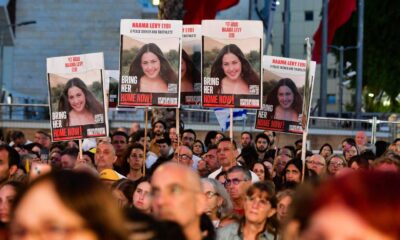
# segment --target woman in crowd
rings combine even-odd
[[[156,44],[152,43],[147,44],[143,45],[136,55],[132,62],[130,66],[129,73],[130,76],[136,76],[139,83],[139,92],[162,93],[166,93],[170,92],[168,85],[171,84],[177,84],[178,79],[177,75],[166,58],[161,50]],[[177,86],[174,92],[177,93]]]
[[[10,220],[10,215],[11,207],[17,194],[21,192],[23,188],[23,187],[22,183],[14,181],[10,181],[12,182],[7,182],[3,185],[0,188],[0,223],[3,223],[8,224]]]
[[[287,189],[277,193],[276,198],[277,196],[277,219],[279,222],[280,226],[283,226],[287,219],[289,208],[292,202],[295,192],[295,191],[291,189]]]
[[[302,182],[302,173],[303,165],[301,159],[296,158],[291,160],[286,164],[286,165],[283,172],[284,173],[283,178],[283,186],[285,189],[289,188],[293,188]]]
[[[250,85],[260,85],[260,79],[256,72],[253,69],[249,62],[245,57],[242,51],[237,45],[233,44],[228,44],[222,48],[213,64],[211,68],[211,72],[210,77],[219,79],[219,84],[217,92],[219,94],[252,94],[250,91]]]
[[[332,146],[328,143],[326,143],[322,145],[319,151],[319,155],[323,156],[326,159],[331,155],[333,154],[333,150]]]
[[[262,163],[258,162],[254,164],[252,168],[252,171],[259,177],[260,181],[271,180],[271,176],[269,171],[268,168]]]
[[[365,156],[361,155],[358,155],[351,157],[349,161],[348,162],[348,167],[354,170],[358,170],[361,169],[365,170],[369,169],[369,162],[367,158]]]
[[[338,155],[334,154],[327,158],[327,174],[331,176],[333,176],[337,174],[340,170],[347,167],[348,166],[346,160],[342,157]]]
[[[344,148],[343,151],[343,155],[346,161],[349,162],[349,161],[351,157],[359,155],[359,152],[357,147],[356,144],[348,143],[347,143]]]
[[[71,78],[66,84],[59,100],[58,109],[59,112],[67,112],[67,119],[63,120],[63,126],[72,126],[92,124],[96,123],[95,119],[95,115],[100,114],[104,114],[104,110],[101,103],[97,100],[93,93],[89,90],[84,82],[79,78]]]
[[[111,185],[111,188],[112,194],[117,201],[118,205],[120,208],[124,208],[128,207],[132,205],[132,196],[134,191],[135,185],[135,184],[132,180],[128,179],[122,179],[115,182]]]
[[[273,106],[273,110],[270,114],[271,118],[279,120],[298,122],[300,115],[302,112],[302,107],[303,103],[302,98],[295,84],[292,79],[286,78],[282,78],[277,84],[270,92],[267,97],[266,104]]]
[[[194,85],[195,87],[195,83],[201,83],[201,76],[199,71],[194,64],[192,60],[186,52],[185,50],[182,50],[181,72],[181,92],[194,92],[195,90]]]
[[[26,239],[40,236],[44,239],[56,239],[107,240],[126,240],[125,227],[123,217],[114,200],[110,198],[110,194],[98,179],[86,173],[80,173],[69,171],[58,171],[41,176],[32,182],[25,192],[16,198],[10,227],[11,239]]]
[[[228,239],[274,239],[276,228],[272,223],[271,218],[276,212],[277,203],[275,195],[274,187],[272,182],[256,182],[246,191],[246,199],[244,205],[245,216],[240,223],[233,223],[225,227],[218,230],[217,239],[225,240]]]
[[[146,155],[143,146],[140,144],[133,144],[128,146],[125,152],[125,156],[124,159],[128,162],[130,167],[129,172],[127,175],[127,178],[134,181],[138,181],[144,178],[143,166],[144,164],[144,159]]]
[[[204,143],[203,145],[202,141],[197,139],[198,140],[195,140],[192,148],[193,154],[199,157],[201,157],[205,152]]]
[[[136,189],[134,190],[133,197],[133,206],[136,208],[140,211],[149,214],[151,211],[151,205],[152,201],[151,192],[151,186],[149,181],[144,179],[143,179],[138,182]]]
[[[228,193],[222,184],[217,180],[210,178],[202,178],[203,191],[206,197],[206,210],[205,212],[209,217],[212,221],[215,228],[218,228],[221,222],[221,221],[228,220],[228,216],[232,213],[233,206],[230,197]]]

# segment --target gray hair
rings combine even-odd
[[[202,178],[201,180],[203,185],[206,182],[211,184],[213,187],[216,193],[223,198],[223,201],[221,206],[218,210],[218,217],[222,219],[223,218],[227,216],[232,212],[233,206],[232,202],[228,193],[224,186],[217,180],[216,179],[208,178]]]
[[[234,166],[232,167],[228,170],[226,175],[227,175],[234,172],[241,172],[243,174],[244,178],[244,180],[248,180],[246,181],[252,180],[251,172],[247,169],[241,166]]]

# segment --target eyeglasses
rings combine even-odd
[[[331,162],[330,161],[329,166],[340,167],[344,166],[344,164],[339,162]]]
[[[309,160],[307,160],[306,163],[311,164],[312,164],[323,167],[324,166],[326,165],[320,162]]]
[[[204,193],[207,198],[210,199],[214,197],[214,196],[218,196],[219,194],[215,192],[209,191],[208,191]]]
[[[244,181],[248,181],[246,180],[242,180],[235,178],[233,179],[226,179],[226,181],[224,183],[225,186],[230,186],[231,184],[236,185],[237,185],[241,182]]]
[[[174,156],[176,158],[184,160],[191,160],[192,158],[191,156],[184,154],[175,153]]]

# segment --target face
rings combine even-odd
[[[274,144],[275,137],[274,136],[274,135],[272,131],[264,131],[264,134],[267,135],[270,141],[271,145]]]
[[[95,159],[96,166],[100,169],[111,169],[113,168],[113,164],[116,160],[117,158],[114,152],[113,146],[111,144],[103,143],[99,143],[96,150]]]
[[[61,156],[61,167],[64,169],[73,169],[75,165],[75,163],[77,159],[74,157],[67,154],[65,154]]]
[[[7,151],[5,150],[1,150],[0,153],[0,183],[5,182],[9,177],[11,173],[10,171],[9,160],[9,155]]]
[[[141,60],[141,66],[144,73],[148,78],[153,79],[159,77],[160,69],[160,61],[158,57],[154,53],[150,52],[147,52],[143,54]]]
[[[300,183],[301,181],[301,175],[300,171],[294,164],[290,164],[287,168],[285,173],[286,181],[288,181]]]
[[[122,156],[127,147],[127,141],[125,137],[120,135],[115,135],[112,139],[112,144],[115,150],[117,156]]]
[[[206,163],[207,167],[210,171],[214,171],[220,167],[220,165],[217,159],[217,149],[211,149],[205,154],[204,159]]]
[[[345,166],[342,159],[334,157],[335,158],[332,158],[328,166],[328,169],[330,173],[334,175],[335,174],[341,169],[345,167]]]
[[[69,104],[73,110],[77,112],[81,112],[85,109],[86,101],[85,95],[83,91],[79,88],[75,86],[72,86],[72,87],[68,89],[68,100]]]
[[[136,170],[141,170],[143,166],[144,154],[143,150],[138,148],[133,148],[135,149],[132,149],[128,159],[128,163],[129,163],[131,169]]]
[[[203,193],[205,194],[206,198],[206,209],[205,213],[210,216],[216,216],[218,208],[222,203],[221,198],[215,190],[212,184],[208,182],[204,181],[203,182]]]
[[[140,210],[144,211],[145,212],[150,212],[151,208],[151,199],[152,201],[151,194],[151,186],[149,182],[141,182],[137,187],[133,195],[133,205]]]
[[[254,165],[252,171],[259,177],[260,181],[264,181],[265,179],[265,175],[264,168],[262,164],[263,163],[257,163],[255,164]]]
[[[11,207],[14,201],[16,194],[16,192],[13,186],[9,185],[5,185],[0,188],[0,222],[4,223],[8,223],[10,220],[10,213]]]
[[[307,166],[308,168],[313,170],[319,175],[324,172],[325,167],[326,165],[325,160],[321,157],[323,156],[316,155],[314,155],[310,157],[309,160],[306,160]]]
[[[245,133],[243,135],[242,133],[241,140],[241,144],[243,148],[249,146],[251,143],[251,139],[249,134]]]
[[[162,143],[158,144],[160,151],[160,155],[166,157],[169,155],[170,147],[167,143]]]
[[[113,191],[112,189],[112,194],[114,198],[115,198],[117,202],[119,207],[122,208],[123,208],[128,205],[129,201],[128,200],[125,196],[121,190],[115,189]]]
[[[289,196],[285,196],[278,202],[277,207],[277,217],[280,223],[284,222],[288,212],[289,207],[292,201],[292,198]]]
[[[183,132],[182,139],[182,144],[190,148],[192,148],[193,144],[194,144],[195,138],[194,134],[189,132],[185,132],[184,134]]]
[[[254,195],[248,196],[247,196],[244,204],[245,216],[246,222],[255,223],[262,224],[260,223],[265,223],[268,217],[272,216],[275,212],[276,210],[272,208],[271,204],[267,198],[268,197],[268,193],[264,192],[259,191],[261,190],[256,189],[253,194]]]
[[[286,155],[278,155],[275,160],[276,164],[277,173],[282,174],[284,173],[282,173],[287,163],[291,158],[290,158]]]
[[[261,152],[265,152],[268,148],[268,144],[267,139],[262,138],[258,138],[256,144],[257,151]]]
[[[59,152],[53,152],[52,154],[51,152],[50,158],[50,162],[52,166],[52,167],[57,168],[61,168],[61,156]]]
[[[325,158],[329,157],[332,153],[331,149],[327,146],[324,146],[321,151],[321,155]]]
[[[287,109],[291,108],[292,105],[294,100],[294,95],[292,91],[289,87],[282,85],[284,86],[280,86],[278,90],[278,100],[280,105],[283,109]]]
[[[57,194],[55,193],[54,186],[48,182],[43,182],[30,189],[30,190],[21,201],[16,209],[14,214],[15,216],[11,224],[11,239],[32,239],[38,235],[39,235],[44,239],[69,239],[92,240],[97,239],[97,237],[93,231],[85,227],[85,220],[75,212],[65,206]]]
[[[218,144],[217,151],[217,157],[220,164],[221,165],[225,167],[231,166],[234,161],[235,161],[235,157],[236,157],[234,152],[233,145],[230,141],[223,141]]]
[[[300,239],[314,240],[319,239],[333,240],[338,239],[358,239],[381,240],[387,240],[396,239],[377,230],[366,222],[352,210],[345,206],[338,204],[330,204],[317,212],[311,217],[309,227],[305,230]]]
[[[225,74],[227,78],[234,80],[238,79],[241,75],[242,67],[240,60],[235,54],[231,53],[227,53],[223,56],[222,61],[222,66],[224,73]]]
[[[351,147],[346,149],[345,152],[345,156],[346,160],[348,160],[352,157],[357,155],[357,150],[355,146],[351,146]]]
[[[153,132],[154,130],[155,135],[160,136],[162,136],[164,134],[165,130],[165,129],[162,123],[156,123],[154,126]]]
[[[172,142],[176,142],[177,140],[177,135],[176,128],[170,128],[169,131],[169,138],[170,138]]]
[[[272,163],[268,161],[264,161],[264,163],[263,161],[264,167],[265,165],[268,170],[270,174],[270,176],[273,176],[273,170],[274,172],[273,165]]]
[[[145,143],[146,145],[146,149],[149,149],[150,143],[150,138],[148,137],[146,137],[146,144],[145,142],[145,138],[143,137],[141,137],[138,142],[140,144],[141,144],[143,147]]]
[[[194,187],[198,183],[194,183],[193,178],[189,174],[188,169],[179,168],[179,167],[171,165],[165,165],[158,168],[153,175],[151,183],[153,200],[152,203],[152,207],[154,216],[159,219],[175,221],[185,228],[193,224],[198,222],[199,217],[204,210],[205,198],[201,190]]]
[[[184,146],[179,146],[175,151],[172,161],[178,162],[179,163],[190,167],[193,165],[193,161],[192,159],[193,155],[191,150],[188,147]]]
[[[362,146],[366,144],[367,140],[366,136],[364,132],[357,132],[356,136],[355,137],[356,144]]]
[[[245,193],[247,190],[251,183],[249,180],[245,180],[245,175],[241,172],[233,172],[228,174],[225,182],[225,186],[232,200],[235,200],[244,197]]]
[[[202,155],[203,151],[201,143],[197,142],[193,144],[193,153],[199,156]]]

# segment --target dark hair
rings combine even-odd
[[[34,188],[41,184],[48,183],[52,185],[52,189],[59,199],[66,207],[80,216],[86,223],[87,228],[93,231],[99,240],[106,240],[110,239],[117,240],[121,240],[126,239],[125,233],[124,222],[122,215],[113,199],[111,198],[109,193],[99,179],[87,173],[62,170],[61,171],[53,172],[40,176],[32,182],[24,192],[16,197],[13,207],[13,214],[24,198]]]
[[[152,125],[153,129],[157,123],[159,123],[163,125],[164,129],[167,129],[167,126],[165,122],[161,120],[159,120],[155,121]]]
[[[132,141],[135,142],[137,142],[141,139],[139,138],[143,138],[145,137],[145,133],[144,129],[141,129],[135,133],[132,137]],[[151,137],[149,136],[150,134],[148,131],[147,133],[147,137]]]
[[[225,74],[222,67],[222,62],[223,58],[227,53],[231,53],[238,57],[241,63],[242,72],[241,75],[248,85],[255,85],[259,84],[259,77],[255,71],[253,69],[241,50],[237,45],[233,44],[228,44],[223,47],[217,56],[211,68],[210,78],[211,77],[215,77],[219,78],[220,82],[225,76]],[[218,93],[222,93],[221,86],[221,82],[218,87]]]
[[[14,166],[19,167],[20,161],[20,156],[17,151],[13,148],[9,146],[4,144],[5,145],[0,145],[0,151],[7,151],[8,153],[8,166],[10,167],[16,165]]]
[[[93,153],[89,151],[83,151],[82,155],[86,155],[89,156],[90,159],[92,164],[95,165],[94,157],[94,153]]]
[[[270,141],[269,137],[265,134],[264,133],[260,133],[258,134],[257,134],[255,139],[255,143],[257,143],[258,139],[261,138],[266,139],[269,147],[270,145]]]
[[[326,143],[322,145],[319,150],[319,154],[321,154],[322,151],[325,146],[329,147],[329,148],[331,152],[331,154],[333,154],[333,150],[332,146],[328,143]]]
[[[129,138],[127,134],[125,132],[121,131],[115,131],[111,136],[111,141],[114,137],[115,136],[123,136],[125,138],[126,142],[128,142],[128,138]]]
[[[112,190],[117,189],[115,190],[120,190],[127,199],[128,201],[128,205],[131,205],[132,203],[132,197],[135,189],[137,185],[135,182],[129,179],[123,178],[125,179],[121,179],[113,183],[111,187]]]
[[[201,76],[200,72],[196,67],[192,60],[183,48],[182,51],[182,59],[186,64],[186,72],[184,76],[182,76],[182,80],[185,76],[187,80],[193,84],[196,83],[200,83],[201,81]]]
[[[21,131],[13,131],[11,135],[11,140],[15,141],[16,139],[23,138],[25,137],[24,133]]]
[[[253,137],[251,133],[247,131],[243,131],[241,134],[242,137],[244,134],[248,134],[249,135],[251,140],[253,139]]]
[[[271,175],[267,167],[261,162],[256,162],[251,166],[251,170],[254,172],[253,170],[255,165],[258,164],[262,165],[264,172],[264,180],[259,179],[261,180],[259,181],[271,180]]]
[[[342,140],[342,145],[344,141],[345,142],[346,142],[351,145],[356,146],[356,142],[355,142],[354,138],[344,138],[346,139]]]
[[[271,116],[275,115],[276,106],[279,106],[278,93],[279,88],[282,86],[286,86],[291,89],[292,93],[293,91],[294,98],[292,106],[292,109],[298,113],[298,114],[302,113],[303,101],[301,96],[295,84],[291,79],[287,78],[283,78],[278,81],[278,82],[268,95],[266,100],[266,104],[274,106],[272,111]]]
[[[198,139],[195,140],[193,145],[197,143],[200,143],[201,145],[202,153],[205,153],[205,147],[202,141]]]
[[[172,83],[176,83],[177,79],[177,75],[172,68],[168,61],[165,57],[161,49],[154,43],[150,43],[143,45],[139,51],[137,53],[135,57],[132,61],[129,70],[129,75],[132,76],[137,76],[139,82],[141,78],[144,74],[143,70],[141,66],[141,60],[144,53],[150,52],[156,55],[160,61],[160,72],[159,74],[166,84]],[[137,85],[140,86],[140,84]]]
[[[359,155],[358,155],[351,157],[348,162],[348,166],[351,167],[351,165],[355,162],[356,162],[360,169],[365,169],[363,170],[369,169],[369,163],[367,158],[363,156]]]
[[[169,146],[171,146],[172,143],[170,138],[167,136],[163,136],[165,137],[156,140],[156,143],[159,144],[164,144],[164,143],[168,145]]]
[[[233,150],[236,150],[237,148],[237,146],[236,141],[231,139],[232,138],[227,137],[223,137],[222,140],[221,138],[217,144],[217,148],[221,142],[231,142],[234,148]]]
[[[188,132],[189,133],[193,134],[194,136],[195,141],[197,139],[195,131],[191,129],[185,129],[184,131],[183,129],[182,136],[183,138],[183,134]]]
[[[240,154],[237,158],[241,157],[244,159],[244,163],[245,167],[249,168],[250,169],[257,161],[258,163],[258,154],[255,148],[256,147],[251,146],[247,146],[243,148]]]
[[[74,158],[77,158],[79,153],[79,149],[75,148],[67,148],[59,154],[62,155],[60,156],[66,155],[70,156]]]
[[[292,165],[293,165],[299,170],[300,174],[300,179],[302,178],[302,174],[303,166],[302,160],[298,158],[294,158],[290,160],[289,160],[286,165],[283,171],[282,178],[283,176],[283,180],[284,186],[285,184],[287,188],[291,188],[298,184],[296,184],[288,183],[286,179],[286,172],[289,166]],[[304,172],[305,172],[305,176],[304,179],[306,180],[308,176],[307,175],[307,166],[305,165],[306,168]]]
[[[67,82],[60,97],[58,107],[58,111],[66,111],[67,113],[67,119],[63,120],[63,126],[68,126],[69,124],[69,118],[68,114],[71,110],[72,108],[69,103],[68,98],[68,92],[70,88],[75,87],[79,88],[84,94],[86,103],[85,108],[93,114],[93,115],[105,113],[101,103],[96,99],[92,92],[90,92],[85,83],[79,78],[72,78]]]
[[[208,148],[211,143],[211,139],[214,139],[218,133],[217,131],[211,130],[213,131],[208,131],[205,137],[204,142],[205,146]]]

